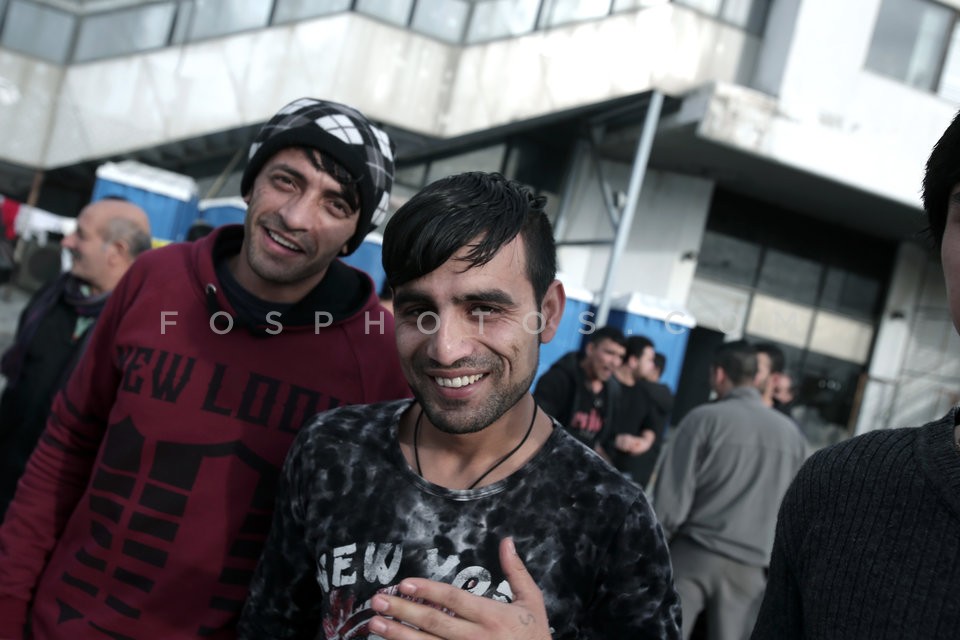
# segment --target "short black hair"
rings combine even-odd
[[[326,173],[336,181],[341,186],[341,196],[355,211],[359,211],[361,204],[359,181],[346,167],[327,152],[315,148],[304,146],[295,147],[303,154],[315,169]],[[358,228],[356,232],[364,235],[369,231],[366,229],[362,230]],[[270,158],[267,158],[263,165],[269,162]],[[351,238],[352,243],[355,238]]]
[[[436,270],[462,248],[473,242],[466,259],[470,267],[479,267],[491,261],[499,250],[519,235],[522,239],[526,250],[526,274],[532,286],[538,306],[556,275],[556,248],[551,225],[544,210],[547,198],[534,195],[528,188],[497,173],[467,172],[446,177],[432,183],[420,191],[396,211],[384,230],[382,260],[389,284],[395,288]]]
[[[654,344],[648,337],[640,335],[632,335],[627,337],[625,343],[626,351],[625,358],[634,357],[640,358],[647,347],[654,348]]]
[[[756,351],[759,353],[764,353],[768,355],[771,363],[770,370],[771,373],[780,373],[784,371],[785,365],[785,355],[782,349],[773,343],[767,342],[756,344]]]
[[[619,328],[608,325],[599,328],[589,334],[586,344],[596,344],[605,339],[611,340],[617,344],[626,348],[627,344],[627,339]]]
[[[927,232],[935,248],[939,250],[942,243],[951,190],[960,182],[960,112],[958,112],[948,127],[934,146],[926,163],[922,187],[922,202],[928,221]]]
[[[187,231],[185,238],[187,242],[195,241],[210,234],[214,229],[210,222],[202,219],[197,219],[192,222]]]
[[[745,340],[738,340],[721,344],[714,352],[712,363],[713,366],[724,370],[727,376],[735,386],[752,385],[757,372],[757,348]]]
[[[660,352],[656,352],[654,356],[654,365],[658,371],[662,373],[665,369],[666,363],[666,355]]]

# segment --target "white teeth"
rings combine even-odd
[[[297,246],[292,244],[269,230],[267,232],[270,238],[282,246],[295,251],[301,251]]]
[[[452,378],[435,377],[435,381],[439,386],[451,388],[458,388],[472,384],[476,382],[482,378],[484,374],[476,374],[478,375],[463,376]]]

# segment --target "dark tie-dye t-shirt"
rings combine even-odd
[[[314,638],[321,628],[321,637],[340,640],[378,637],[367,629],[371,598],[379,591],[393,592],[403,577],[424,577],[457,585],[475,594],[509,602],[513,596],[499,565],[498,545],[503,537],[513,536],[520,557],[542,591],[554,639],[592,638],[596,639],[679,638],[679,602],[673,586],[668,551],[658,523],[642,492],[557,425],[544,446],[520,469],[501,481],[475,490],[450,490],[427,482],[408,467],[397,442],[398,421],[410,400],[372,405],[340,408],[320,415],[299,434],[285,465],[273,526],[240,625],[240,638]]]

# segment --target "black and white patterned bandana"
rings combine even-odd
[[[361,202],[357,231],[347,244],[348,253],[352,253],[361,243],[366,234],[382,222],[388,210],[390,192],[394,176],[394,145],[388,135],[358,111],[343,104],[310,98],[301,98],[284,106],[261,128],[249,149],[248,162],[242,178],[241,192],[246,195],[252,187],[255,177],[268,159],[283,148],[298,146],[314,148],[326,153],[344,166],[358,181]]]

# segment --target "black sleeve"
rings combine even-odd
[[[756,625],[751,636],[751,640],[766,640],[770,639],[799,640],[805,637],[801,593],[796,570],[794,551],[796,547],[796,539],[802,535],[802,503],[800,499],[802,476],[798,476],[786,494],[780,508],[766,589]]]
[[[653,430],[658,437],[663,436],[673,408],[674,398],[669,388],[665,385],[658,383],[653,383],[645,381],[640,381],[648,395],[650,411],[649,421],[645,427]]]

